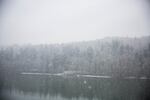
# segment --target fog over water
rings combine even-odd
[[[150,11],[149,0],[1,0],[0,15],[0,41],[0,45],[25,44],[32,43],[30,44],[53,43],[57,43],[90,40],[97,39],[109,36],[138,37],[148,35],[150,34],[150,15],[149,11]]]
[[[75,100],[150,100],[150,0],[0,0],[0,100]]]

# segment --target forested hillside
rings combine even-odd
[[[65,71],[75,71],[80,72],[80,74],[103,75],[108,75],[116,77],[133,76],[139,77],[143,77],[145,76],[150,77],[149,73],[150,71],[150,36],[146,36],[148,37],[134,38],[111,37],[97,40],[71,43],[61,44],[39,45],[32,45],[16,46],[4,47],[0,49],[0,68],[1,74],[6,76],[13,75],[23,72],[32,72],[61,73]]]

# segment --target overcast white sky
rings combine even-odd
[[[77,41],[92,40],[109,36],[119,36],[132,37],[136,36],[137,37],[146,35],[150,35],[150,20],[149,16],[150,12],[149,5],[149,0],[0,0],[6,2],[1,2],[1,14],[0,19],[1,17],[0,30],[0,45],[24,44],[28,44],[29,43],[33,44],[50,43],[57,43]]]

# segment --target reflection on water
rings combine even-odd
[[[76,77],[70,77],[52,76],[24,75],[22,75],[16,78],[7,80],[4,84],[3,88],[5,88],[3,92],[3,96],[8,97],[7,99],[14,100],[61,100],[141,100],[143,97],[143,93],[145,86],[145,82],[148,80],[137,80],[117,79],[105,79]]]

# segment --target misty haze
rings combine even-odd
[[[150,0],[0,0],[0,76],[0,100],[150,100]]]

